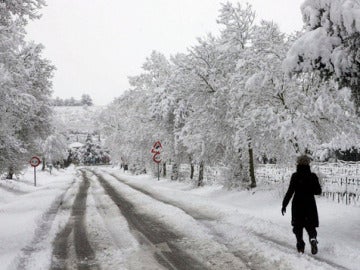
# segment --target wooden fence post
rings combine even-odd
[[[346,206],[348,203],[348,189],[347,191],[348,183],[348,179],[346,176],[345,181],[345,194]]]

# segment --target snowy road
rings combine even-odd
[[[217,242],[222,244],[230,250],[238,250],[232,253],[234,256],[240,258],[243,262],[247,263],[247,267],[243,269],[263,269],[269,267],[269,265],[267,261],[263,259],[254,257],[252,253],[248,253],[244,247],[241,252],[238,248],[232,247],[228,244],[225,236],[217,232],[217,227],[219,226],[219,222],[214,215],[209,215],[209,213],[203,213],[196,208],[176,202],[171,199],[164,198],[148,191],[147,189],[133,185],[124,179],[122,179],[114,174],[110,174],[116,179],[124,183],[124,182],[132,188],[151,197],[156,200],[171,205],[180,209],[209,229],[208,233],[212,235]],[[257,238],[261,241],[268,244],[274,248],[274,247],[282,251],[292,253],[294,252],[294,247],[285,242],[281,242],[275,237],[271,237],[249,230],[245,227],[241,227],[241,230],[247,234],[247,236],[252,235],[252,237]],[[321,264],[325,264],[336,269],[342,269],[346,270],[347,268],[339,265],[332,261],[322,258],[313,257],[313,259]]]
[[[331,241],[320,240],[320,254],[313,256],[307,251],[301,256],[295,251],[293,238],[288,225],[277,224],[271,213],[263,214],[258,210],[268,211],[274,207],[266,197],[266,192],[258,194],[267,205],[253,197],[248,197],[261,206],[254,205],[258,211],[252,212],[249,206],[243,207],[236,206],[241,201],[235,200],[229,205],[222,204],[220,198],[201,196],[201,192],[209,192],[204,189],[194,189],[183,183],[160,181],[155,181],[149,177],[133,177],[108,168],[83,168],[74,172],[51,186],[45,181],[36,189],[25,183],[0,185],[6,191],[4,199],[13,202],[3,205],[0,209],[0,214],[19,211],[24,220],[10,216],[8,228],[0,222],[1,229],[9,231],[0,235],[0,259],[5,262],[0,268],[10,270],[37,269],[117,269],[122,270],[155,269],[249,269],[253,270],[266,269],[330,269],[351,270],[356,269],[359,256],[357,252],[359,245],[355,235],[354,241],[338,243],[340,250],[336,250]],[[20,223],[27,220],[38,199],[36,217],[33,227],[10,230],[11,224]],[[18,242],[10,241],[18,236]],[[231,193],[227,192],[227,198],[231,198]],[[274,202],[275,208],[279,202]],[[327,235],[325,230],[321,235]]]
[[[95,181],[98,181],[104,190],[105,194],[109,196],[113,204],[117,206],[123,216],[127,221],[131,233],[141,245],[142,252],[149,253],[144,256],[150,256],[160,265],[152,265],[154,266],[145,265],[146,269],[152,268],[156,269],[160,268],[169,269],[224,269],[248,269],[244,263],[232,253],[228,251],[220,244],[209,239],[204,239],[207,247],[211,246],[216,257],[210,262],[202,259],[209,257],[209,248],[202,248],[203,243],[193,238],[192,235],[187,235],[172,228],[165,222],[163,222],[152,215],[141,213],[138,209],[135,202],[120,192],[125,187],[119,188],[115,187],[121,183],[115,183],[107,180],[99,174],[95,173]],[[139,196],[149,197],[144,192],[134,191]],[[102,200],[96,194],[98,203]],[[109,219],[109,216],[102,216],[105,219]],[[164,202],[157,201],[160,205]],[[83,177],[87,182],[87,176]],[[137,260],[142,261],[141,256]],[[107,215],[106,211],[102,211]]]
[[[84,172],[82,174],[82,181],[77,194],[76,195],[71,210],[71,215],[69,220],[65,227],[57,234],[53,244],[53,255],[51,269],[66,269],[67,263],[71,257],[70,252],[68,249],[70,242],[74,249],[76,256],[76,262],[78,269],[100,269],[95,260],[95,254],[89,242],[86,232],[85,223],[86,205],[86,201],[90,184]],[[77,268],[73,265],[70,265],[70,268]],[[73,238],[69,238],[72,234]]]
[[[53,202],[52,206],[43,217],[43,222],[38,226],[38,231],[30,245],[22,250],[22,254],[14,269],[36,269],[28,262],[35,259],[34,258],[41,248],[37,248],[48,235],[50,227],[57,214],[61,213],[69,218],[66,223],[62,225],[52,243],[52,252],[50,269],[204,269],[245,269],[249,269],[235,253],[229,251],[221,244],[207,237],[199,238],[172,228],[167,224],[150,214],[145,214],[138,210],[139,206],[129,198],[129,193],[136,193],[136,196],[149,197],[146,193],[128,187],[128,193],[122,194],[125,186],[114,179],[109,180],[98,173],[94,173],[88,170],[82,170],[76,185],[72,182],[65,191]],[[129,261],[122,260],[127,250],[134,253]],[[211,217],[201,216],[202,220],[208,219],[210,222]],[[165,204],[158,200],[157,204]]]

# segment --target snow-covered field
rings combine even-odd
[[[285,216],[280,213],[282,197],[280,190],[274,190],[269,186],[262,186],[250,191],[229,191],[220,186],[215,185],[196,188],[190,183],[173,181],[162,179],[160,181],[147,175],[134,176],[124,173],[117,168],[103,167],[91,168],[100,174],[126,198],[136,205],[137,211],[154,217],[188,238],[178,245],[192,251],[198,257],[209,262],[209,269],[227,269],[225,258],[231,260],[235,253],[251,269],[359,269],[360,261],[360,210],[358,206],[338,204],[324,198],[317,198],[320,221],[320,226],[318,230],[319,252],[316,256],[310,254],[308,244],[303,255],[299,255],[295,249],[295,238],[292,233],[290,223],[290,206]],[[51,264],[52,244],[56,236],[65,226],[69,219],[69,210],[80,183],[80,173],[73,167],[66,170],[47,172],[37,172],[37,187],[33,186],[32,169],[26,172],[14,181],[0,180],[0,269],[49,269]],[[86,226],[92,246],[95,242],[96,257],[102,264],[103,269],[163,269],[151,256],[152,251],[144,250],[129,230],[126,220],[112,204],[110,199],[102,200],[104,191],[100,185],[94,181],[94,175],[88,172],[91,182],[87,199]],[[224,261],[217,260],[216,254],[227,254],[221,257]]]
[[[53,106],[54,112],[54,124],[58,130],[66,134],[69,139],[69,144],[75,142],[79,142],[84,143],[86,139],[88,134],[92,134],[96,131],[99,135],[100,132],[97,120],[101,112],[105,108],[102,106]]]

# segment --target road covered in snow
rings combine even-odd
[[[309,244],[305,249],[305,254],[298,254],[295,248],[295,240],[290,227],[290,209],[284,218],[280,213],[282,194],[268,187],[262,187],[249,191],[229,191],[220,186],[211,186],[196,188],[190,183],[176,182],[163,179],[159,181],[147,175],[135,176],[121,172],[118,168],[104,167],[72,167],[68,170],[38,173],[38,187],[33,186],[30,172],[20,176],[18,180],[0,180],[0,269],[165,269],[357,269],[360,264],[360,223],[359,206],[348,206],[336,204],[323,198],[317,198],[320,217],[319,239],[319,253],[315,256],[310,254]]]

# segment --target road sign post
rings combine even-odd
[[[162,145],[161,145],[160,141],[156,141],[158,142],[155,142],[152,148],[151,153],[153,153],[153,160],[156,164],[157,162],[158,179],[159,181],[160,179],[160,165],[161,159],[160,154],[162,149]]]
[[[41,162],[39,158],[35,156],[33,156],[30,160],[30,164],[34,169],[34,186],[36,186],[36,167],[40,165]]]
[[[158,178],[158,182],[160,179],[160,166],[158,162],[157,164]]]
[[[34,167],[34,186],[36,186],[36,167]]]

